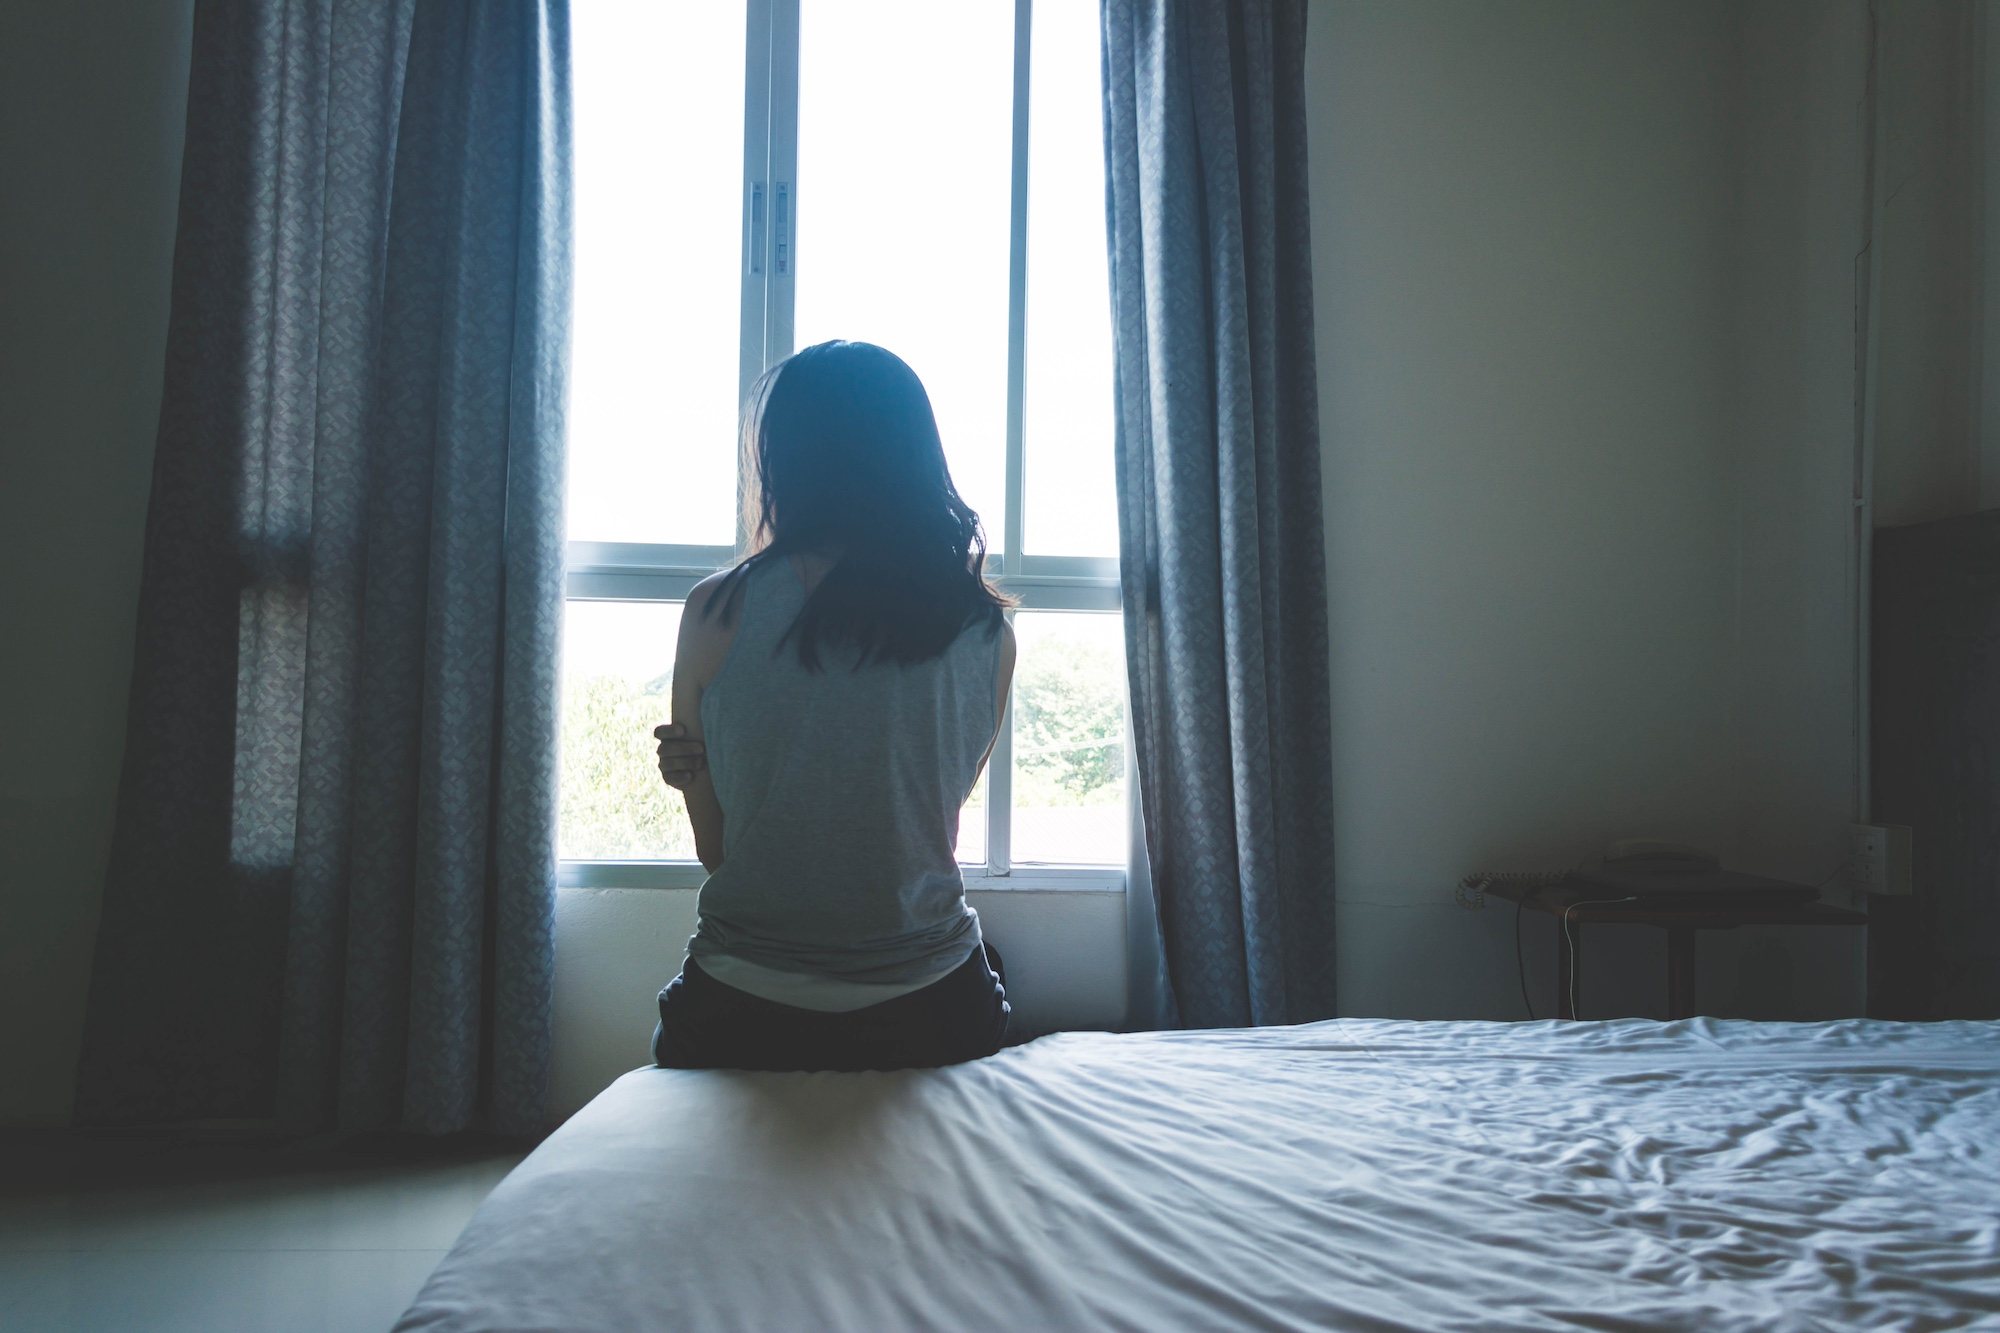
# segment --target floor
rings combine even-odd
[[[0,1328],[8,1332],[235,1333],[385,1333],[489,1192],[520,1158],[521,1151],[468,1145],[415,1157],[396,1145],[302,1146],[246,1144],[240,1131],[220,1142],[185,1137],[94,1140],[67,1134],[13,1134],[0,1139]]]

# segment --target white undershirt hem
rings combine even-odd
[[[695,960],[702,971],[719,982],[772,1002],[823,1012],[851,1012],[890,1000],[934,984],[964,964],[965,957],[947,964],[933,974],[903,983],[861,983],[813,973],[791,972],[770,968],[728,955],[710,955]]]

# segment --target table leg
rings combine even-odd
[[[1560,912],[1555,917],[1557,941],[1557,981],[1556,1016],[1560,1019],[1575,1019],[1572,1001],[1574,995],[1580,1002],[1580,987],[1578,983],[1580,967],[1581,925],[1571,920],[1565,929],[1564,916]]]
[[[1696,932],[1693,926],[1672,926],[1667,928],[1668,942],[1668,1016],[1670,1020],[1694,1017],[1697,1011],[1696,990]]]

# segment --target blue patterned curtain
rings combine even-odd
[[[564,385],[569,291],[567,16],[564,0],[216,0],[198,7],[163,408],[150,509],[127,748],[77,1092],[76,1119],[89,1124],[274,1117],[290,1127],[532,1133],[542,1125],[548,1069]]]
[[[1335,1013],[1329,674],[1304,113],[1305,0],[1105,0],[1102,8],[1111,278],[1117,366],[1117,469],[1132,720],[1156,918],[1170,997],[1160,1021],[1198,1027],[1299,1022]]]

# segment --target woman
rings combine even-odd
[[[654,1058],[663,1067],[786,1070],[927,1067],[974,1059],[998,1050],[1009,1011],[954,858],[959,813],[991,751],[1011,680],[1015,649],[1002,598],[984,581],[980,521],[952,484],[929,399],[916,374],[895,355],[868,343],[828,342],[804,350],[767,372],[753,389],[742,438],[756,553],[692,590],[682,618],[672,693],[673,723],[658,730],[661,776],[684,794],[699,857],[710,873],[699,898],[699,923],[682,973],[661,994]]]

